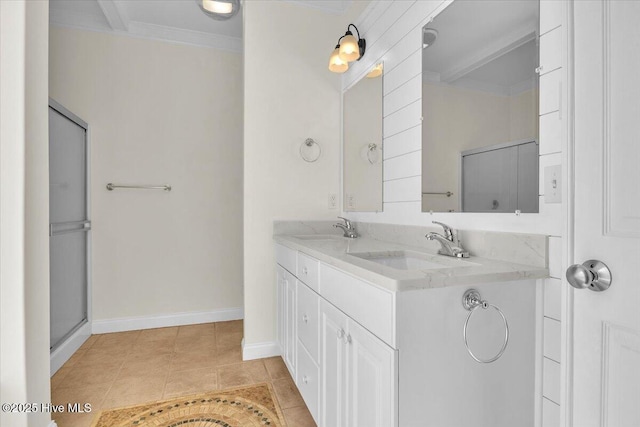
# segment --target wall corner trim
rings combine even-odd
[[[235,320],[239,320],[244,318],[244,309],[238,308],[217,309],[210,311],[174,313],[150,316],[119,318],[112,319],[94,320],[92,323],[92,334],[98,334],[116,332],[167,327],[206,323]]]
[[[276,342],[266,342],[250,344],[246,344],[243,338],[242,344],[243,356],[244,361],[257,359],[277,356],[281,356],[281,350],[279,346]]]

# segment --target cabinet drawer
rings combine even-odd
[[[328,266],[320,264],[320,295],[355,320],[393,348],[396,348],[394,330],[394,294]]]
[[[296,274],[296,251],[292,249],[286,247],[280,244],[275,244],[276,262],[290,272]]]
[[[298,340],[298,367],[297,371],[296,384],[315,422],[318,423],[318,418],[320,379],[320,371],[318,366],[313,360],[302,344]]]
[[[297,280],[297,335],[299,339],[309,352],[314,361],[318,361],[319,351],[319,296],[303,283]]]
[[[298,252],[297,257],[297,278],[303,282],[316,292],[320,291],[319,290],[318,281],[318,277],[319,262],[315,259],[308,256],[302,253]]]

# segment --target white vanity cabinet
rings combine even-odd
[[[361,306],[367,305],[370,296],[367,292],[354,294],[347,292],[337,300],[335,296],[335,286],[362,286],[367,287],[374,286],[361,281],[356,285],[353,277],[332,268],[330,274],[322,273],[327,267],[314,258],[278,244],[276,248],[278,283],[278,337],[283,357],[313,417],[319,426],[332,427],[392,427],[397,425],[397,351],[392,348],[354,319],[369,323],[385,336],[392,328],[392,319],[385,316],[386,310],[381,310],[383,321],[388,319],[389,325],[379,323],[379,319],[371,321],[368,311],[362,312]],[[340,309],[321,294],[325,288],[331,300],[335,300]],[[390,342],[392,334],[388,334],[384,341]],[[292,275],[291,271],[297,271],[297,279]],[[380,301],[372,301],[376,307]]]
[[[296,312],[296,280],[294,276],[282,266],[277,265],[277,284],[278,304],[279,308],[278,313],[278,340],[284,361],[292,376],[295,378],[296,356],[296,324],[295,320]]]

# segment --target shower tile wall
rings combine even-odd
[[[364,30],[367,41],[367,55],[343,76],[343,89],[348,88],[365,74],[375,64],[383,60],[385,65],[384,88],[384,185],[383,189],[384,213],[354,213],[350,215],[357,221],[372,222],[405,223],[423,226],[431,221],[428,213],[421,213],[421,173],[415,169],[415,159],[421,156],[421,101],[420,80],[422,63],[420,39],[422,28],[437,9],[443,6],[443,1],[424,1],[414,2],[380,2],[367,10],[355,24]],[[467,214],[463,217],[451,217],[454,226],[472,228],[476,227],[504,231],[534,232],[548,235],[551,278],[543,281],[544,317],[540,326],[543,330],[540,386],[541,394],[536,414],[543,427],[555,427],[560,425],[560,361],[561,299],[563,247],[562,203],[546,203],[542,178],[540,184],[540,214],[519,229],[518,222],[496,225],[495,217],[489,217],[478,214]],[[544,178],[544,167],[562,165],[563,150],[565,138],[562,118],[566,116],[566,94],[564,57],[566,28],[563,26],[566,2],[542,0],[540,4],[540,62],[543,67],[540,73],[540,176]]]

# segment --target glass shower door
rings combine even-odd
[[[53,101],[50,101],[49,120],[50,228],[50,348],[55,349],[88,320],[88,235],[91,225],[88,217],[87,188],[87,152],[86,123]]]

